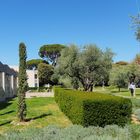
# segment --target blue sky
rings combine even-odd
[[[39,58],[38,53],[40,46],[47,44],[59,43],[68,45],[73,43],[81,46],[85,44],[95,44],[104,50],[107,47],[113,49],[111,50],[117,54],[114,58],[114,61],[121,61],[119,60],[129,61],[133,60],[136,54],[140,52],[140,43],[135,40],[134,32],[131,27],[131,20],[130,16],[138,13],[136,2],[137,1],[140,6],[140,0],[0,0],[0,61],[7,64],[12,65],[18,65],[18,46],[20,42],[24,42],[26,44],[27,48],[28,59]]]

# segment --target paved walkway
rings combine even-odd
[[[32,92],[28,91],[27,93],[26,91],[26,98],[40,97],[54,97],[54,92],[53,91],[51,92]]]

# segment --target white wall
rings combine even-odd
[[[35,86],[39,87],[39,84],[38,75],[36,80],[35,78],[35,74],[37,74],[37,70],[26,70],[27,75],[28,79],[27,82],[29,87],[35,87]],[[16,71],[18,72],[19,71],[19,67],[17,66],[9,66],[12,68]]]
[[[38,87],[39,85],[38,77],[37,72],[37,70],[29,70],[25,71],[27,72],[28,81],[27,79],[28,85],[30,87]],[[37,75],[37,77],[34,76]]]

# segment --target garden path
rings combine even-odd
[[[53,91],[49,92],[28,92],[30,91],[26,92],[26,98],[40,97],[54,97],[54,92]]]

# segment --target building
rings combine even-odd
[[[11,98],[15,96],[16,96],[17,92],[17,72],[13,69],[12,69],[7,65],[5,65],[0,62],[0,101],[3,101],[7,99],[5,98]]]
[[[28,80],[27,78],[27,80],[28,86],[31,87],[39,87],[39,83],[38,74],[37,75],[38,71],[34,69],[35,70],[26,70]],[[18,72],[19,71],[19,67],[17,66],[9,66],[12,68],[16,71]]]
[[[29,87],[39,87],[39,81],[37,72],[39,71],[36,70],[26,70],[28,79],[27,82]]]

